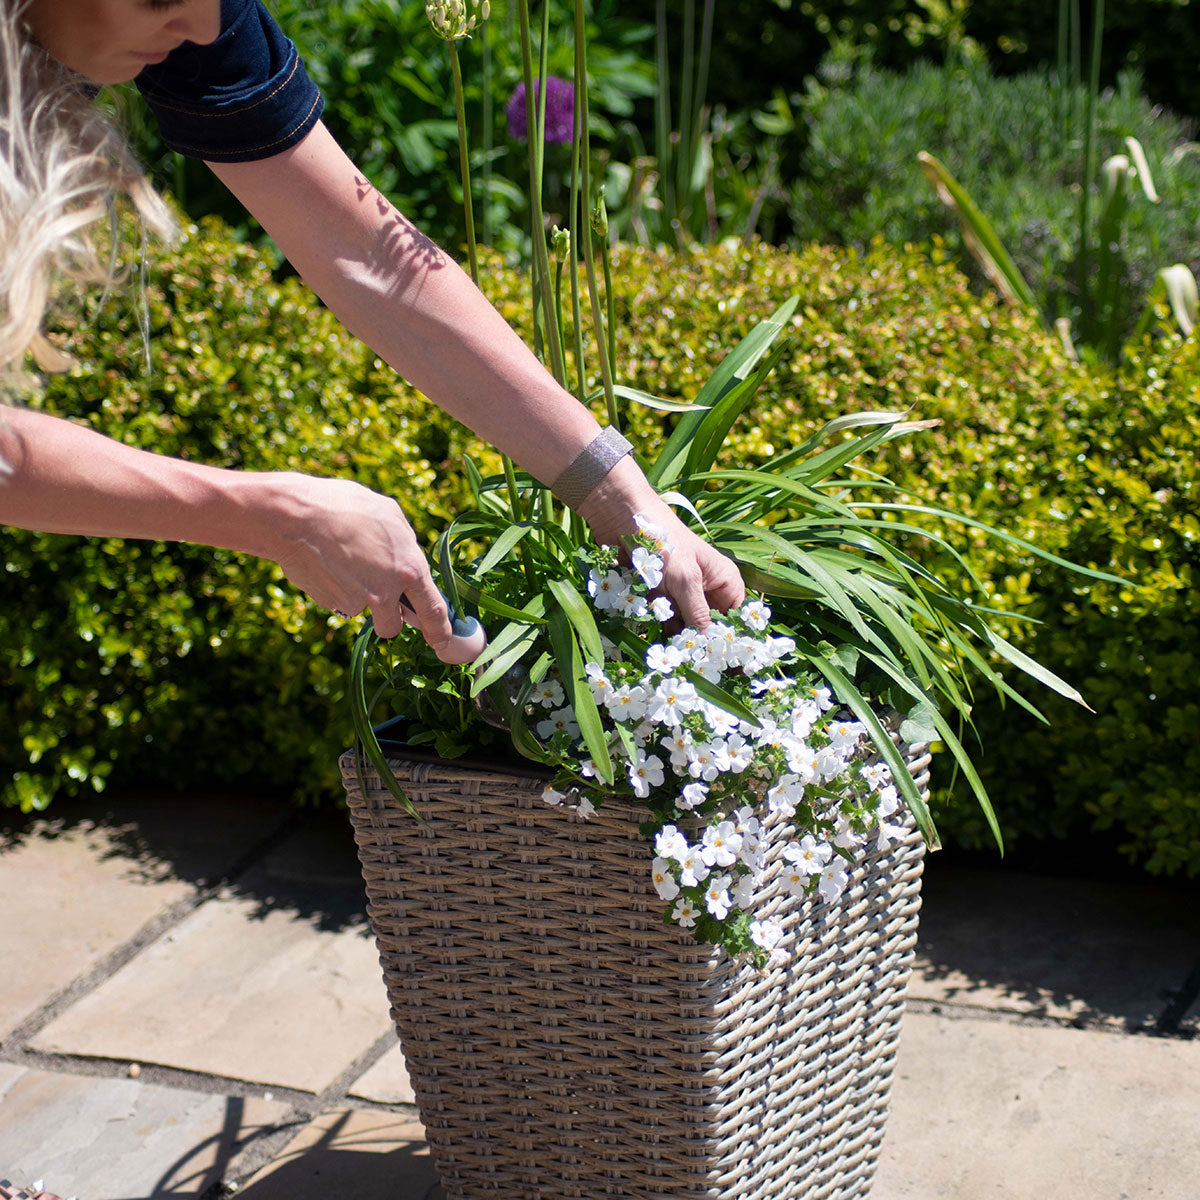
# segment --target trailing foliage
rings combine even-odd
[[[1163,331],[1136,347],[1120,374],[1073,365],[1032,316],[1009,310],[992,296],[976,297],[945,257],[875,246],[863,254],[843,249],[712,248],[675,255],[623,252],[615,258],[618,381],[651,393],[691,400],[731,346],[793,293],[800,296],[787,350],[728,444],[729,458],[757,465],[802,442],[822,422],[850,411],[905,409],[943,425],[880,449],[879,469],[931,503],[946,503],[1075,561],[1115,572],[1131,584],[1090,586],[1019,551],[960,536],[999,606],[1043,621],[1014,629],[1017,644],[1082,689],[1096,717],[1048,699],[1049,727],[984,701],[973,716],[991,751],[980,765],[1007,841],[1108,826],[1133,859],[1165,874],[1200,870],[1200,801],[1189,783],[1200,769],[1193,646],[1200,626],[1196,465],[1200,426],[1200,347]],[[0,574],[0,721],[11,734],[0,744],[7,803],[44,804],[57,790],[164,779],[182,786],[270,786],[334,796],[336,754],[351,741],[344,694],[351,631],[310,607],[271,567],[237,555],[188,547],[4,533],[6,570]],[[144,376],[135,304],[123,296],[88,314],[69,342],[84,366],[48,382],[43,405],[133,443],[224,465],[344,474],[398,496],[430,545],[470,494],[461,464],[467,454],[491,475],[501,460],[404,386],[293,281],[271,282],[268,260],[214,226],[191,232],[168,264],[154,255],[147,284],[154,372]],[[483,288],[527,336],[528,281],[484,255]],[[969,795],[938,818],[945,840],[983,845],[988,836]],[[644,408],[632,422],[647,445],[675,418]],[[916,537],[906,549],[945,571],[954,567]]]

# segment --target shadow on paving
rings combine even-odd
[[[1200,960],[1200,885],[1080,879],[1008,869],[982,869],[940,854],[927,859],[913,996],[998,1008],[1034,1016],[1067,1018],[1083,1024],[1099,1021],[1135,1031],[1175,1032],[1180,1018],[1194,1002],[1196,965]]]
[[[200,889],[221,883],[228,894],[253,901],[252,917],[261,919],[273,911],[288,910],[323,931],[337,932],[363,923],[365,900],[348,819],[341,808],[301,809],[282,800],[249,795],[130,793],[56,802],[44,815],[0,811],[0,870],[6,853],[59,839],[80,841],[96,861],[118,865],[120,876],[134,884],[152,884],[175,879]]]
[[[330,1114],[313,1125],[263,1171],[237,1193],[240,1200],[327,1200],[331,1197],[352,1197],[356,1200],[444,1200],[435,1168],[424,1146],[419,1127],[408,1119],[370,1112]]]
[[[131,1195],[118,1200],[168,1200],[172,1197],[187,1197],[191,1200],[217,1188],[227,1176],[234,1161],[264,1139],[278,1134],[280,1127],[258,1126],[247,1120],[246,1101],[237,1097],[226,1097],[223,1119],[220,1131],[193,1146],[168,1167],[143,1195]],[[305,1121],[302,1117],[293,1123],[297,1131],[303,1127]]]

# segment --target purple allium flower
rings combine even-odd
[[[547,79],[545,134],[545,140],[549,143],[568,143],[572,140],[574,124],[574,88],[571,82],[550,75]],[[510,136],[516,140],[525,141],[528,137],[525,83],[518,84],[505,108]],[[538,85],[535,80],[535,107],[538,101]]]

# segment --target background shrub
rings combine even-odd
[[[1077,277],[1079,185],[1083,171],[1080,125],[1084,94],[1077,88],[1064,93],[1046,73],[994,79],[985,69],[953,70],[921,63],[902,75],[863,69],[845,89],[827,92],[810,114],[811,127],[792,194],[791,220],[797,239],[863,245],[878,233],[893,243],[922,242],[944,233],[965,270],[982,279],[973,258],[962,248],[957,219],[939,202],[915,159],[925,149],[944,161],[992,223],[1051,319],[1074,315],[1079,305]],[[1128,75],[1098,102],[1098,164],[1114,153],[1126,153],[1125,136],[1135,136],[1144,146],[1162,201],[1151,205],[1135,186],[1123,232],[1125,328],[1133,328],[1158,269],[1182,261],[1200,272],[1200,153],[1179,153],[1191,130],[1177,119],[1154,108],[1141,96],[1138,78]],[[1089,235],[1094,263],[1095,227]]]
[[[1198,345],[1164,335],[1135,349],[1121,374],[1072,365],[1032,318],[972,292],[944,255],[874,245],[866,250],[715,247],[674,256],[623,250],[616,262],[619,374],[626,383],[665,395],[691,396],[733,342],[788,295],[801,294],[791,349],[732,442],[730,457],[758,462],[849,408],[905,408],[944,420],[937,431],[896,444],[878,465],[926,499],[942,500],[1074,559],[1113,570],[1130,584],[1096,588],[1013,547],[958,531],[999,607],[1043,623],[1017,625],[1019,642],[1082,688],[1098,714],[1046,702],[1054,722],[1046,729],[984,698],[975,712],[988,749],[982,764],[1004,827],[1015,840],[1109,828],[1130,858],[1160,873],[1200,871],[1194,651],[1198,623],[1196,466],[1200,397]],[[350,634],[291,590],[273,567],[241,556],[192,547],[8,533],[0,589],[0,721],[5,801],[38,806],[60,789],[166,780],[182,786],[259,785],[335,796],[334,759],[350,738],[342,688]],[[268,259],[212,224],[191,232],[177,253],[153,256],[147,288],[155,369],[144,375],[135,307],[111,301],[87,314],[68,340],[87,365],[49,383],[41,404],[135,444],[229,466],[338,473],[400,496],[423,537],[432,537],[464,498],[460,461],[469,452],[487,473],[498,458],[400,382],[293,281],[272,282]],[[529,337],[527,283],[487,256],[483,284],[503,314]],[[979,843],[981,827],[970,804],[957,805],[944,778],[944,833],[966,846]],[[640,409],[630,421],[647,438],[661,436],[661,415]]]
[[[925,0],[737,0],[736,4],[718,0],[711,98],[732,108],[764,106],[777,91],[796,92],[832,50],[843,63],[867,59],[880,68],[902,71],[920,60],[942,64],[965,37],[974,40],[997,74],[1023,73],[1057,63],[1059,5],[1041,0],[961,0],[936,5]],[[1200,18],[1196,0],[1106,0],[1101,83],[1111,87],[1122,70],[1139,70],[1145,78],[1148,97],[1181,113],[1200,117],[1200,75],[1194,67],[1200,56]],[[643,17],[647,7],[645,0],[618,0],[618,11],[628,17]],[[687,0],[666,0],[670,19],[680,20]],[[1084,44],[1089,45],[1091,4],[1083,2]]]

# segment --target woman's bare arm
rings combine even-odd
[[[297,270],[342,322],[420,391],[543,482],[551,484],[599,432],[599,424],[577,400],[560,387],[453,260],[429,241],[367,181],[320,123],[301,143],[280,155],[255,162],[209,165],[259,220]],[[735,565],[689,531],[660,499],[631,458],[625,457],[579,508],[598,538],[608,543],[633,530],[632,514],[639,513],[667,528],[674,548],[664,582],[685,621],[705,625],[709,606],[723,609],[740,602],[745,592]]]

